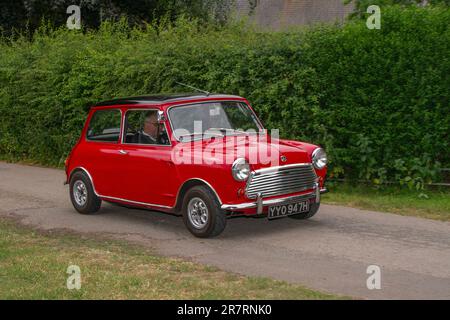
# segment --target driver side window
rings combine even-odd
[[[145,109],[143,110],[130,110],[126,112],[124,135],[123,143],[132,144],[157,145],[170,145],[165,125],[166,124],[158,123],[158,110],[154,109]]]

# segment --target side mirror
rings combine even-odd
[[[158,123],[162,123],[167,120],[166,119],[166,118],[163,111],[159,110],[157,114],[157,121]]]

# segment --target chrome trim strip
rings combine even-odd
[[[163,208],[172,209],[173,207],[161,205],[154,204],[143,202],[134,201],[126,199],[114,197],[99,195],[97,196],[104,199],[108,199],[121,201],[129,203],[141,205],[155,207]]]
[[[257,208],[257,214],[262,214],[263,208],[262,194],[260,193],[258,193],[257,196],[257,202],[256,200]]]
[[[310,163],[292,163],[294,164],[282,165],[284,166],[269,167],[256,170],[251,172],[248,179],[247,180],[245,188],[245,194],[248,198],[248,191],[252,181],[255,176],[258,176],[264,174],[270,173],[277,172],[281,170],[306,167],[311,167],[314,174],[317,180],[317,175],[315,171],[314,166]],[[310,189],[306,187],[305,187],[301,189],[289,190],[287,190],[287,193],[294,192],[299,192]]]
[[[261,174],[279,171],[281,169],[287,169],[294,168],[298,167],[311,166],[311,163],[296,163],[292,164],[284,165],[282,166],[270,167],[259,169],[254,171],[255,175],[259,175]]]
[[[173,145],[156,144],[151,144],[129,143],[121,143],[125,146],[139,146],[156,147],[170,147]]]
[[[320,194],[321,196],[319,184],[320,183],[316,182],[315,185],[314,189],[315,188],[316,203],[320,203]]]
[[[261,206],[275,205],[280,204],[286,202],[290,202],[298,200],[302,200],[306,198],[312,198],[316,196],[316,192],[311,192],[306,194],[300,195],[291,196],[280,198],[265,200],[261,198]],[[258,206],[258,201],[254,202],[249,202],[238,204],[223,204],[220,209],[234,211],[246,209],[257,208]]]

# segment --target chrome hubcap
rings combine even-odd
[[[83,206],[86,204],[87,198],[87,190],[86,186],[84,182],[80,180],[78,180],[74,183],[73,188],[73,193],[74,199],[77,205],[82,207]]]
[[[187,211],[188,209],[188,217],[191,224],[197,229],[201,229],[205,227],[207,225],[209,217],[209,212],[207,207],[204,201],[198,197],[194,197],[189,201]]]

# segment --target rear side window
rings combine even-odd
[[[121,114],[120,110],[116,109],[110,110],[99,110],[94,113],[90,121],[87,133],[87,140],[95,141],[112,142],[118,142],[120,134],[121,118]]]

